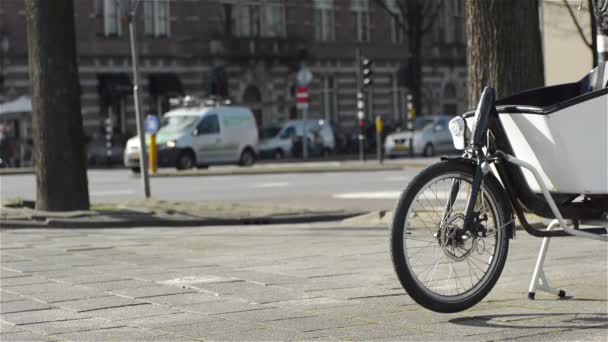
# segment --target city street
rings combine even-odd
[[[396,171],[285,174],[196,177],[151,178],[152,197],[159,199],[187,201],[253,201],[261,203],[296,205],[300,207],[329,209],[382,210],[392,209],[400,193],[411,179],[420,171],[419,167]],[[130,171],[123,169],[99,169],[88,172],[90,197],[93,203],[143,198],[143,193],[140,178],[133,176]],[[0,195],[3,200],[16,198],[35,199],[35,175],[12,175],[3,177],[0,181]]]
[[[600,242],[573,238],[559,238],[552,241],[545,268],[552,285],[565,289],[571,298],[559,301],[555,296],[539,292],[535,301],[527,300],[527,286],[541,240],[522,233],[512,242],[505,270],[490,296],[468,311],[449,315],[433,313],[418,306],[403,291],[393,271],[388,254],[388,231],[384,228],[353,227],[337,223],[311,225],[249,226],[182,228],[11,230],[3,230],[1,244],[2,272],[1,341],[92,341],[107,340],[118,341],[311,340],[334,341],[368,340],[415,341],[607,341],[607,245]]]

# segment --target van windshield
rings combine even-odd
[[[177,132],[182,131],[192,126],[199,120],[200,116],[188,115],[174,115],[162,118],[161,127],[158,133]]]

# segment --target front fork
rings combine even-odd
[[[467,230],[472,231],[476,233],[475,229],[473,229],[474,212],[475,204],[483,182],[483,178],[490,172],[490,165],[488,161],[478,158],[476,163],[475,172],[470,194],[465,209],[465,215],[463,227]],[[443,221],[445,222],[451,212],[461,185],[459,180],[454,180],[452,183],[449,198],[445,208]]]

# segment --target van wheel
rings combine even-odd
[[[178,158],[176,167],[178,170],[182,170],[191,169],[195,164],[194,154],[190,151],[184,151],[186,152],[182,152]]]
[[[140,171],[140,167],[132,167],[131,170],[133,173],[138,174],[139,174],[141,170]]]
[[[238,164],[241,166],[252,166],[255,162],[255,156],[253,152],[250,148],[246,148],[242,153]]]
[[[429,143],[425,146],[424,150],[423,155],[427,157],[430,157],[435,155],[434,146],[430,143]]]

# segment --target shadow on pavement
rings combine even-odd
[[[529,314],[513,314],[491,315],[485,315],[457,318],[449,320],[450,323],[468,326],[496,328],[535,329],[555,328],[556,329],[604,329],[608,328],[608,314],[604,313],[533,313]]]

